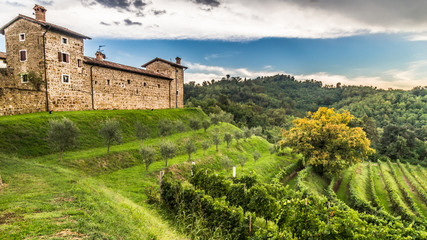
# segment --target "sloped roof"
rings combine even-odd
[[[40,25],[44,27],[48,28],[61,32],[77,37],[85,39],[92,39],[89,37],[84,35],[73,31],[68,29],[68,28],[63,27],[50,23],[38,20],[21,14],[18,15],[18,16],[13,19],[1,28],[0,29],[0,33],[3,34],[4,34],[5,27],[6,28],[15,22],[20,19],[23,19]]]
[[[2,52],[0,52],[0,59],[6,59],[6,53]]]
[[[114,69],[120,70],[133,73],[155,77],[160,78],[167,80],[173,80],[173,79],[158,73],[153,72],[151,71],[133,67],[116,63],[108,61],[103,60],[99,60],[95,58],[85,56],[84,58],[84,62],[91,65],[99,66]]]
[[[180,68],[187,69],[188,67],[182,65],[169,61],[159,58],[156,58],[148,62],[141,66],[144,67],[145,67],[149,65],[154,62],[159,61],[161,61],[176,67]]]

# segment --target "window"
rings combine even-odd
[[[70,76],[66,74],[62,74],[62,82],[65,83],[70,83]]]
[[[70,55],[66,53],[60,52],[58,52],[58,61],[61,62],[69,63],[70,59]]]
[[[25,41],[25,33],[21,33],[20,35],[19,33],[19,41]]]
[[[28,83],[28,74],[21,74],[21,83]]]
[[[96,81],[94,83],[96,86],[98,82]]]
[[[143,85],[145,88],[147,84],[146,83],[145,81]]]
[[[80,59],[78,59],[78,67],[82,67],[82,60]]]
[[[107,85],[110,85],[110,80],[107,80]]]
[[[127,84],[130,84],[131,82],[131,80],[127,80]]]
[[[27,60],[27,54],[26,50],[20,50],[20,61],[22,62]]]
[[[61,37],[61,43],[64,44],[68,44],[68,39],[64,37]]]
[[[160,88],[160,84],[158,84],[158,88]]]

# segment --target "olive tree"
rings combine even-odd
[[[189,124],[191,129],[192,129],[196,132],[200,127],[200,121],[197,119],[190,119],[190,120]]]
[[[149,166],[154,162],[156,153],[155,149],[151,147],[147,146],[144,146],[140,148],[140,153],[143,159],[143,164],[144,162],[146,171],[148,171]]]
[[[174,124],[175,124],[175,128],[178,133],[180,133],[180,137],[182,137],[182,133],[185,132],[186,128],[185,124],[181,121],[175,121]]]
[[[176,153],[177,145],[173,143],[168,141],[167,142],[163,142],[160,146],[160,152],[162,157],[165,161],[165,165],[167,168],[168,164],[168,161],[169,159],[174,157]]]
[[[229,156],[223,156],[221,160],[221,164],[226,171],[227,172],[227,176],[228,178],[228,174],[232,167],[233,167],[233,162],[227,157]]]
[[[218,145],[221,144],[221,140],[218,133],[213,133],[212,136],[212,140],[213,144],[216,146],[216,150],[218,153]]]
[[[248,138],[250,138],[252,136],[252,132],[249,128],[245,127],[243,128],[243,132],[245,140]]]
[[[227,144],[227,148],[229,148],[229,144],[231,143],[232,139],[232,135],[229,133],[225,133],[224,136],[224,140]]]
[[[211,123],[209,120],[206,119],[202,121],[202,127],[204,128],[204,132],[206,132],[206,130],[210,127]]]
[[[149,137],[151,132],[151,129],[147,126],[138,121],[135,126],[135,134],[138,140],[141,140],[141,146],[143,143],[143,141]]]
[[[248,159],[245,155],[239,155],[238,158],[240,166],[241,165],[243,171],[244,166],[246,163]]]
[[[234,133],[234,137],[236,140],[238,145],[240,139],[243,138],[243,134],[240,130],[236,130]]]
[[[105,140],[105,144],[107,144],[107,154],[109,154],[109,151],[111,143],[115,142],[120,143],[122,142],[122,137],[120,127],[120,123],[118,120],[112,119],[106,119],[102,124],[99,133],[104,139]]]
[[[210,147],[211,143],[209,140],[205,140],[207,141],[202,142],[203,156],[205,156],[205,154],[206,150]]]
[[[260,152],[256,150],[253,152],[254,163],[255,162],[256,164],[256,162],[261,156]]]
[[[189,156],[188,161],[192,160],[191,159],[191,154],[194,153],[197,149],[197,148],[193,141],[189,140],[188,139],[185,143],[184,147],[185,147],[186,152],[188,155]]]
[[[173,129],[173,125],[171,121],[167,119],[163,119],[159,121],[158,125],[159,133],[162,137],[162,141],[164,141],[165,136],[167,136],[171,134]]]
[[[68,149],[74,147],[78,144],[78,140],[80,131],[79,130],[75,123],[70,120],[66,118],[55,120],[50,120],[49,123],[48,137],[48,141],[50,145],[54,150],[59,151],[59,161],[63,160],[62,159],[63,152]]]

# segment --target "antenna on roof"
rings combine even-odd
[[[105,45],[99,45],[98,50],[96,50],[101,52],[104,51],[100,48],[107,46]]]

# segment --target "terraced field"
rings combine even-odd
[[[426,169],[419,166],[412,165],[399,162],[379,162],[375,163],[365,162],[349,168],[334,182],[335,186],[331,186],[339,199],[350,207],[358,211],[388,218],[400,217],[409,221],[421,222],[425,222],[427,218],[427,180]],[[300,172],[292,174],[284,184],[293,189],[300,190],[305,187],[311,193],[321,195],[326,193],[327,189],[327,184],[324,179],[313,172],[305,173],[306,169]]]

